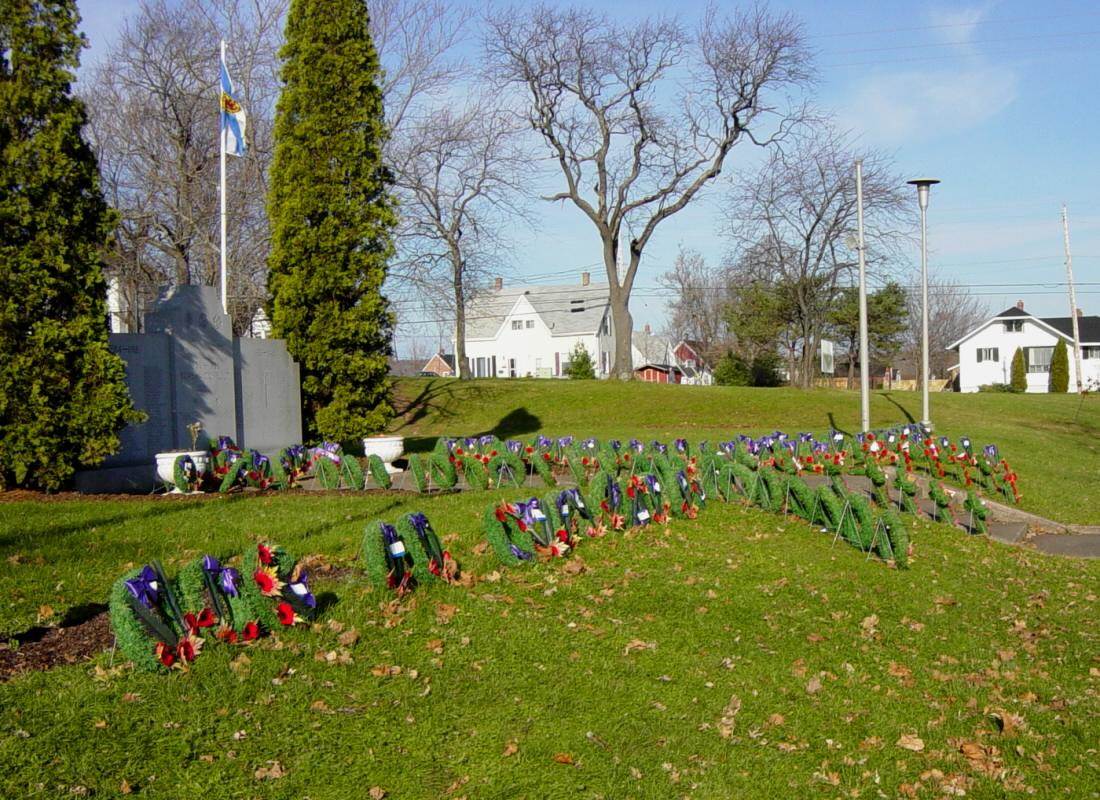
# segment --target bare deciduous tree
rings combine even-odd
[[[518,89],[523,96],[526,120],[544,142],[565,183],[565,190],[544,199],[572,202],[596,228],[602,243],[602,256],[610,286],[610,302],[616,342],[613,373],[624,380],[632,376],[630,295],[643,252],[659,224],[687,206],[721,171],[732,148],[745,139],[763,145],[784,134],[803,112],[783,95],[809,79],[808,58],[799,24],[790,15],[774,15],[759,8],[722,18],[712,6],[693,34],[670,18],[645,19],[623,27],[592,11],[538,5],[528,10],[503,12],[489,18],[485,49],[499,85]],[[623,275],[616,269],[621,238],[627,231],[636,232],[629,242],[629,259]]]
[[[659,282],[668,292],[667,306],[669,331],[675,339],[695,341],[703,347],[702,355],[714,364],[728,347],[728,331],[725,321],[725,308],[729,301],[723,270],[709,266],[700,252],[681,245],[671,271],[660,276]]]
[[[506,218],[523,217],[523,169],[528,162],[517,143],[515,122],[488,98],[479,98],[462,109],[440,109],[433,115],[405,128],[408,134],[397,148],[397,187],[404,200],[398,237],[402,274],[426,297],[440,300],[437,306],[455,315],[455,367],[458,377],[465,377],[465,311],[468,298],[490,269],[500,263],[503,243],[501,233]]]
[[[731,239],[734,283],[772,285],[779,294],[792,329],[786,343],[792,371],[791,382],[809,388],[817,374],[816,353],[827,315],[842,287],[852,284],[858,253],[845,242],[856,232],[857,215],[854,167],[855,155],[835,131],[820,127],[796,138],[793,148],[774,151],[758,173],[738,183],[729,200],[727,236]],[[869,272],[881,272],[896,255],[905,230],[911,229],[908,193],[903,191],[904,182],[893,173],[890,161],[880,154],[870,153],[862,155],[866,254]]]
[[[223,35],[230,43],[230,68],[248,117],[248,154],[229,161],[228,226],[228,264],[230,311],[236,330],[244,330],[265,297],[268,232],[264,205],[266,172],[272,153],[271,114],[277,90],[276,57],[286,0],[145,0],[134,17],[122,23],[118,39],[92,76],[85,94],[90,112],[90,137],[99,158],[105,195],[121,215],[110,265],[135,311],[164,284],[217,284],[219,264],[218,139],[218,74],[219,40]]]
[[[988,307],[981,297],[975,295],[966,287],[948,278],[936,275],[930,269],[928,283],[929,307],[929,370],[931,378],[945,378],[951,366],[958,363],[958,353],[946,350],[947,346],[968,333],[989,316]],[[908,279],[907,298],[909,322],[904,338],[901,358],[912,365],[919,386],[921,379],[921,343],[922,339],[920,274],[918,270]]]

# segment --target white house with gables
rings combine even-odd
[[[608,284],[591,283],[589,273],[582,273],[581,282],[571,285],[537,285],[505,287],[499,277],[492,288],[475,296],[466,305],[466,350],[468,374],[473,377],[561,377],[575,347],[579,342],[587,349],[594,363],[597,377],[605,377],[609,374],[614,355],[614,334],[610,316]]]
[[[1028,392],[1048,392],[1051,359],[1054,347],[1060,338],[1066,342],[1069,358],[1069,389],[1074,392],[1077,388],[1071,317],[1037,317],[1025,311],[1023,301],[987,320],[947,348],[959,352],[959,389],[963,392],[976,392],[981,385],[1011,383],[1011,363],[1017,349],[1022,347],[1027,365]],[[1085,316],[1078,311],[1078,323],[1081,346],[1081,362],[1085,388],[1100,389],[1100,316]]]

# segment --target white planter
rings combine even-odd
[[[383,462],[387,471],[392,474],[402,471],[392,465],[393,461],[401,457],[404,451],[404,440],[402,436],[375,436],[363,438],[364,456],[377,455]]]
[[[177,458],[182,455],[189,455],[200,473],[206,472],[209,466],[209,451],[203,450],[201,451],[178,451],[159,453],[155,455],[157,476],[162,482],[173,486],[172,493],[179,493],[178,489],[174,487],[174,465]]]

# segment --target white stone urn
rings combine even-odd
[[[402,456],[404,451],[404,440],[403,436],[387,435],[381,435],[363,438],[364,456],[377,455],[383,462],[387,471],[392,474],[402,471],[393,466],[392,462]]]
[[[179,489],[174,486],[174,465],[177,458],[182,455],[189,455],[199,472],[204,473],[208,470],[210,453],[206,450],[198,450],[194,451],[174,451],[155,454],[157,477],[166,484],[173,486],[172,492],[179,493]]]

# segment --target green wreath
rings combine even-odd
[[[182,610],[196,615],[207,608],[213,610],[220,622],[227,624],[239,634],[248,622],[257,620],[257,613],[241,590],[245,577],[239,576],[237,595],[228,594],[204,568],[203,559],[200,558],[186,565],[179,573],[176,579]]]
[[[872,485],[872,496],[876,504],[883,509],[888,509],[891,504],[889,496],[886,490],[887,476],[875,459],[868,459],[864,465],[864,473],[868,478]]]
[[[880,518],[887,532],[894,562],[899,569],[908,569],[909,533],[900,515],[892,510],[885,510]]]
[[[313,614],[312,610],[293,602],[292,596],[285,591],[277,595],[268,596],[263,594],[256,580],[256,574],[262,566],[258,549],[265,544],[245,550],[242,560],[241,575],[241,594],[253,611],[255,618],[265,630],[277,630],[284,626],[278,615],[278,604],[287,601],[302,618],[309,619]],[[274,546],[269,548],[272,562],[269,566],[274,568],[277,578],[284,584],[288,583],[295,573],[297,565],[295,560],[283,547]]]
[[[376,589],[389,588],[403,590],[411,586],[415,562],[404,537],[398,528],[389,525],[380,519],[367,524],[362,542],[361,549],[365,562],[365,569],[370,585]]]
[[[488,488],[489,475],[487,469],[478,456],[474,455],[468,455],[463,458],[463,473],[468,486],[471,490],[482,491]]]
[[[537,450],[530,455],[529,462],[533,470],[541,479],[546,487],[554,487],[558,484],[549,461],[544,458],[544,454]]]
[[[341,476],[341,468],[328,458],[320,455],[312,468],[318,482],[324,490],[334,490],[340,488]]]
[[[782,512],[785,496],[782,475],[773,468],[761,467],[757,472],[763,491],[759,504],[765,509],[777,513]]]
[[[397,522],[396,527],[412,555],[412,566],[413,576],[419,584],[425,584],[443,579],[449,555],[443,547],[442,542],[425,515],[420,513],[402,515]]]
[[[985,522],[988,512],[987,508],[976,491],[972,488],[967,491],[967,497],[963,504],[964,509],[970,512],[971,518],[970,532],[974,534],[986,534],[988,530]]]
[[[929,496],[934,505],[932,519],[937,522],[947,522],[954,525],[956,521],[951,510],[951,498],[945,490],[942,483],[930,481],[929,490]]]
[[[219,489],[219,493],[227,493],[240,486],[243,482],[241,475],[247,465],[244,456],[241,456],[228,466],[227,471],[224,475],[220,484]]]
[[[135,568],[125,573],[113,584],[109,597],[109,618],[118,648],[138,669],[150,672],[163,672],[168,670],[157,657],[156,646],[162,641],[174,648],[183,631],[180,625],[173,623],[171,616],[154,609],[144,609],[126,587],[126,582],[138,578],[143,572],[143,568]],[[166,593],[172,591],[165,581],[159,588]]]
[[[512,485],[516,488],[522,488],[526,475],[526,467],[521,459],[509,450],[505,449],[491,458],[488,467],[489,476],[497,488],[504,488],[506,480],[510,477]]]
[[[418,494],[427,492],[427,476],[425,471],[424,460],[422,456],[413,454],[408,458],[409,470],[412,473]]]
[[[187,454],[181,454],[174,459],[173,470],[173,485],[181,493],[188,494],[199,490],[201,486],[204,476],[203,472],[199,471],[193,459]]]
[[[821,517],[816,496],[803,479],[797,476],[789,475],[785,483],[784,492],[789,511],[813,525],[820,523]]]
[[[386,468],[385,464],[377,454],[372,454],[367,458],[368,467],[371,476],[379,488],[387,490],[391,488],[392,484],[392,480],[390,475]]]
[[[902,512],[915,514],[919,510],[914,499],[917,492],[917,485],[915,480],[904,469],[898,468],[894,482],[894,487],[899,490],[899,495],[898,506]]]
[[[490,505],[483,516],[482,531],[500,562],[506,566],[514,566],[534,562],[534,543],[530,533],[525,528],[514,514],[514,507],[508,504]]]

